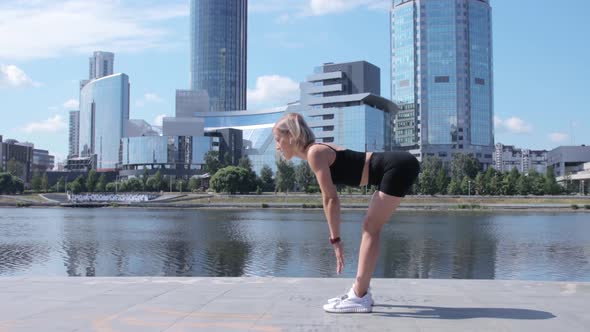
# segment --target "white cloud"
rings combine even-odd
[[[161,102],[164,100],[157,95],[158,94],[152,93],[145,93],[144,96],[145,100],[151,102]]]
[[[498,117],[494,117],[494,122],[496,130],[505,131],[515,134],[526,134],[531,133],[533,129],[531,124],[526,123],[525,121],[517,117],[511,117],[505,120]]]
[[[342,12],[354,9],[358,7],[366,6],[371,9],[388,9],[390,5],[391,0],[309,0],[309,9],[312,15],[322,15],[334,13]]]
[[[36,86],[40,86],[40,84],[34,81],[23,71],[15,65],[0,65],[0,87],[15,87]],[[1,49],[0,47],[0,52],[2,52]]]
[[[161,114],[157,116],[156,116],[153,121],[153,124],[157,126],[162,126],[163,122],[163,118],[165,117],[169,117],[169,115],[165,114]]]
[[[569,135],[564,133],[554,132],[555,133],[550,133],[548,136],[551,142],[556,143],[562,143],[566,142],[569,138]]]
[[[297,99],[299,92],[299,84],[288,77],[284,77],[277,75],[271,75],[267,76],[262,76],[257,78],[256,83],[256,89],[248,89],[247,94],[247,99],[249,104],[271,105],[284,104],[293,101]]]
[[[163,102],[163,99],[156,94],[154,93],[145,93],[142,98],[135,101],[135,103],[136,107],[140,108],[144,107],[147,103],[159,103]]]
[[[167,35],[171,32],[155,24],[171,18],[190,15],[186,1],[169,1],[147,5],[142,2],[138,3],[116,0],[90,1],[82,0],[46,0],[24,1],[10,0],[0,2],[2,17],[0,24],[0,58],[17,59],[30,59],[54,57],[73,52],[87,54],[95,50],[102,49],[117,52],[132,52],[147,49],[170,47],[171,43]],[[38,34],[43,30],[43,38]]]
[[[44,132],[55,133],[60,131],[66,128],[66,124],[63,118],[59,115],[52,116],[53,117],[40,122],[36,122],[30,123],[24,126],[21,130],[22,131],[29,134],[34,133]]]
[[[63,107],[68,110],[78,110],[79,106],[79,101],[76,99],[74,99],[72,98],[63,103]]]

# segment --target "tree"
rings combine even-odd
[[[182,192],[187,190],[188,188],[188,182],[185,180],[181,178],[176,180],[176,189],[178,192]]]
[[[24,174],[24,166],[21,162],[17,161],[13,158],[7,162],[7,172],[14,176],[21,178]]]
[[[447,188],[449,180],[447,175],[447,171],[442,166],[438,171],[435,179],[436,187],[437,192],[444,195],[447,191]]]
[[[195,177],[191,177],[188,184],[188,189],[191,191],[197,191],[200,187],[200,183],[199,179]]]
[[[267,191],[265,192],[274,191],[275,187],[275,182],[273,178],[273,172],[269,165],[264,164],[261,170],[260,176],[261,182],[262,188],[261,186],[262,191]]]
[[[243,168],[234,166],[228,166],[219,170],[211,177],[210,184],[211,188],[217,192],[226,192],[230,194],[234,194],[238,192],[244,193],[253,189],[251,184],[254,184],[254,178],[252,178],[252,173]]]
[[[442,167],[442,162],[439,158],[435,157],[425,157],[423,161],[421,166],[420,183],[420,187],[419,191],[423,194],[429,195],[433,195],[439,192],[436,181],[436,176],[438,169]]]
[[[41,187],[41,177],[39,173],[35,172],[31,181],[32,189],[36,192],[40,191]]]
[[[520,178],[520,174],[516,167],[513,167],[511,171],[505,176],[503,178],[501,186],[501,191],[503,195],[515,195],[517,192],[516,186],[517,188],[518,179]]]
[[[100,192],[105,192],[106,188],[106,177],[104,173],[102,174],[101,174],[96,185],[95,190],[95,191]]]
[[[153,189],[153,190],[157,191],[161,191],[164,184],[163,178],[161,173],[159,169],[154,176]]]
[[[253,166],[251,161],[249,157],[247,156],[243,156],[239,159],[238,166],[239,167],[243,168],[249,171],[253,171]]]
[[[276,182],[276,191],[286,192],[293,189],[295,182],[295,174],[293,163],[290,161],[286,161],[281,158],[279,158],[276,163],[277,167]]]
[[[555,177],[554,170],[552,166],[548,166],[546,171],[545,178],[545,194],[553,195],[557,195],[561,193],[562,192],[562,188],[561,187],[557,182]]]
[[[535,195],[544,195],[545,193],[544,189],[545,187],[545,177],[538,173],[535,169],[530,169],[528,175],[530,179],[531,189],[531,193]]]
[[[73,194],[77,194],[81,192],[82,191],[82,187],[79,180],[77,179],[68,184],[68,188]]]
[[[109,182],[111,183],[106,184],[105,189],[108,192],[115,192],[116,190],[116,186],[118,185],[114,182]]]
[[[459,180],[452,178],[449,183],[447,191],[448,193],[453,195],[457,195],[461,194],[461,184],[459,181]]]
[[[90,192],[94,192],[95,190],[96,185],[98,176],[95,170],[90,170],[87,177],[86,182],[86,191]]]
[[[49,185],[48,180],[47,173],[43,173],[43,175],[41,181],[41,187],[44,192],[48,192],[49,190]]]
[[[307,161],[303,161],[295,167],[295,180],[300,189],[308,193],[312,186],[317,186],[317,181]]]
[[[143,191],[143,182],[141,179],[137,178],[130,178],[132,179],[128,179],[125,183],[126,191],[136,192],[140,192]]]
[[[485,193],[484,188],[485,188],[484,177],[483,173],[479,172],[478,172],[475,178],[474,184],[474,188],[473,189],[475,194],[479,195],[483,195]]]
[[[479,171],[481,170],[481,166],[478,160],[474,156],[473,154],[468,154],[456,153],[451,162],[451,177],[460,180],[465,176],[467,176],[471,179],[474,179]]]
[[[160,191],[159,186],[155,177],[149,177],[146,183],[145,191]]]
[[[149,172],[147,168],[144,168],[143,170],[142,181],[144,190],[146,187],[147,189],[147,182],[149,178]]]
[[[0,193],[5,194],[9,194],[14,193],[14,185],[13,178],[14,178],[10,173],[6,172],[4,173],[0,173]]]
[[[217,151],[208,151],[205,155],[205,161],[204,170],[212,176],[222,167],[222,164],[219,159],[219,152]]]
[[[58,192],[62,192],[65,188],[65,179],[62,175],[62,177],[60,177],[55,185],[55,191]]]
[[[518,179],[517,183],[516,190],[519,195],[527,195],[529,194],[531,190],[531,186],[529,177],[527,175],[523,175]]]

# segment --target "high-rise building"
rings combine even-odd
[[[82,89],[80,93],[80,122],[79,149],[80,157],[90,157],[94,159],[92,163],[94,168],[98,170],[112,170],[118,168],[122,160],[121,139],[126,136],[127,123],[129,119],[129,92],[130,88],[128,75],[119,73],[90,81]]]
[[[33,149],[33,162],[32,166],[34,171],[41,173],[43,173],[54,168],[55,164],[55,157],[52,155],[50,155],[48,150],[37,149]]]
[[[80,80],[80,90],[89,82],[95,79],[107,76],[112,75],[114,71],[114,53],[110,52],[99,51],[95,51],[92,57],[89,58],[89,74],[88,79]]]
[[[411,151],[416,157],[436,156],[448,162],[457,153],[472,153],[486,168],[493,165],[494,141],[493,118],[492,52],[491,9],[489,0],[392,0],[391,21],[391,98],[400,108],[394,123],[393,146]]]
[[[191,45],[190,68],[190,90],[205,90],[208,94],[210,111],[246,110],[246,94],[247,80],[246,76],[247,44],[247,0],[190,0],[190,31]]]
[[[0,171],[18,172],[14,174],[25,182],[30,182],[32,177],[33,165],[33,155],[34,145],[26,142],[22,142],[12,139],[3,140],[2,135],[0,135]],[[14,162],[14,169],[10,166]]]
[[[92,57],[89,58],[89,80],[97,79],[103,77],[108,76],[113,74],[114,70],[114,53],[101,51],[95,51]]]
[[[80,121],[79,117],[81,111],[75,110],[69,112],[69,130],[68,143],[69,141],[68,157],[74,157],[79,155],[79,137]]]

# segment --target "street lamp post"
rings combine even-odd
[[[471,194],[471,180],[468,180],[468,195],[470,198]]]

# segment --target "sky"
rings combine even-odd
[[[36,148],[49,150],[60,161],[67,157],[69,110],[78,109],[79,81],[88,77],[88,58],[97,50],[115,52],[115,71],[129,75],[131,86],[130,118],[160,125],[162,116],[174,116],[175,89],[189,89],[189,0],[1,0],[0,5],[0,136],[34,144]],[[590,144],[590,65],[590,44],[587,34],[590,30],[590,2],[586,0],[553,1],[545,0],[491,0],[492,14],[495,142],[522,148],[550,150],[561,145]],[[368,61],[381,68],[381,95],[390,98],[389,0],[249,0],[248,29],[248,110],[285,105],[298,99],[300,82],[313,73],[314,68],[328,62]]]

